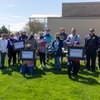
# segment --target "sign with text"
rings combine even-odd
[[[85,51],[84,53],[84,47],[78,47],[80,46],[72,47],[74,46],[69,46],[68,49],[68,59],[71,60],[84,60],[84,55]]]
[[[16,41],[18,42],[14,42],[13,45],[13,49],[14,51],[19,50],[24,48],[24,41]]]
[[[34,60],[35,54],[35,50],[20,50],[20,59],[23,60]]]

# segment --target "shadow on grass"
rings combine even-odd
[[[46,75],[45,70],[42,68],[35,67],[34,74],[30,74],[28,73],[22,74],[24,78],[28,79],[41,78],[43,76],[41,75]]]
[[[66,69],[65,71],[66,67],[66,62],[61,63],[62,69],[62,71],[56,70],[54,68],[54,62],[48,62],[47,65],[48,66],[49,64],[50,68],[48,69],[44,69],[44,71],[49,72],[51,72],[55,74],[61,74],[66,75],[67,73]]]
[[[12,71],[13,72],[10,68],[6,67],[0,71],[2,71],[2,74],[5,74],[12,75]]]
[[[87,71],[85,65],[81,65],[80,71],[82,71],[78,73],[88,76],[89,75],[90,75],[94,77],[99,77],[100,73],[100,72],[96,71],[96,72]],[[96,67],[97,69],[97,66]]]
[[[3,75],[4,74],[12,75],[13,70],[14,71],[19,73],[20,67],[22,65],[16,64],[16,66],[12,66],[12,65],[9,67],[5,66],[5,68],[1,70]]]
[[[85,84],[92,85],[100,85],[100,84],[96,79],[88,77],[84,77],[79,75],[77,76],[73,76],[72,80],[75,81]]]

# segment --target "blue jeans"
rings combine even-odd
[[[31,74],[35,73],[34,72],[34,67],[33,66],[27,67],[27,65],[23,65],[20,70],[21,75],[22,74],[25,74],[27,71]]]
[[[60,56],[56,56],[54,57],[55,61],[55,68],[57,68],[61,69],[60,58]]]

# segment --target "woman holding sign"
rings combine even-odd
[[[13,57],[13,66],[15,66],[16,62],[16,51],[13,51],[13,43],[17,41],[18,40],[14,39],[14,36],[12,32],[10,35],[10,38],[6,41],[8,41],[7,49],[8,47],[8,58],[9,56],[8,63],[10,68],[11,60]]]

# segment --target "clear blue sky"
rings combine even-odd
[[[29,21],[28,17],[29,18],[32,14],[52,14],[56,13],[61,14],[62,12],[62,3],[71,2],[87,2],[100,1],[100,0],[0,0],[0,28],[3,24],[4,25],[8,28],[8,25],[10,25],[10,30],[13,31],[17,31],[21,29],[25,24],[25,23]]]

